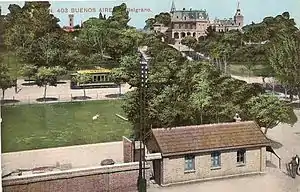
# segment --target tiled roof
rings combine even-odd
[[[194,152],[206,151],[220,149],[238,148],[254,146],[265,146],[269,145],[269,141],[266,137],[262,132],[260,128],[255,122],[251,121],[247,121],[243,122],[238,122],[228,123],[214,124],[200,125],[180,127],[170,128],[166,128],[152,129],[153,135],[156,140],[161,152],[164,156],[175,154],[184,154]]]

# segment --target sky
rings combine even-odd
[[[112,0],[86,1],[82,0],[80,1],[50,1],[53,14],[60,19],[60,25],[63,26],[68,25],[68,14],[74,13],[75,25],[80,23],[86,20],[90,17],[98,17],[100,9],[102,9],[103,14],[110,15],[109,9],[126,2],[128,8],[133,9],[130,12],[130,20],[129,24],[138,28],[143,28],[147,19],[161,12],[169,12],[172,4],[172,0]],[[240,0],[240,7],[245,20],[245,25],[254,22],[260,22],[265,16],[275,16],[286,11],[290,12],[291,17],[295,18],[298,28],[300,25],[300,0]],[[218,19],[233,18],[234,15],[237,8],[237,0],[174,0],[175,6],[177,10],[182,10],[183,8],[190,9],[206,9],[211,19],[220,18]],[[25,1],[0,1],[0,5],[2,8],[2,14],[7,14],[9,4],[16,4],[23,5]],[[142,8],[144,11],[140,12]]]

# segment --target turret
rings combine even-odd
[[[174,1],[172,1],[172,3],[170,13],[173,14],[176,10],[176,9]]]
[[[74,28],[74,14],[69,14],[69,26],[70,28]]]
[[[243,26],[244,18],[244,17],[241,12],[240,6],[240,2],[238,1],[237,9],[235,14],[234,19],[235,24],[242,27]]]

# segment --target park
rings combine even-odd
[[[198,38],[188,35],[181,39],[175,38],[167,32],[176,30],[176,14],[161,12],[145,21],[145,28],[141,31],[129,25],[130,13],[125,3],[114,7],[110,16],[100,14],[87,20],[76,26],[71,22],[75,15],[69,15],[70,26],[59,26],[59,19],[49,12],[50,3],[26,2],[24,6],[14,5],[9,6],[9,14],[0,16],[0,73],[2,132],[2,154],[19,154],[54,148],[58,150],[72,146],[89,150],[88,146],[121,141],[123,136],[133,141],[144,141],[151,129],[235,122],[233,117],[238,114],[243,121],[253,121],[259,126],[260,130],[270,141],[272,146],[281,157],[283,164],[290,162],[292,156],[299,155],[300,61],[300,36],[299,29],[289,11],[266,17],[262,21],[241,26],[230,25],[235,29],[225,31],[217,30],[215,25],[207,26],[203,35]],[[300,181],[298,177],[291,181],[287,171],[278,168],[270,157],[267,162],[267,176],[262,179],[253,179],[258,186],[263,186],[262,181],[279,182],[278,180],[297,188],[293,182]],[[181,51],[170,44],[177,44],[179,40],[180,46],[187,46],[189,51]],[[241,187],[252,179],[233,180]],[[205,189],[206,185],[190,185],[191,190]],[[158,186],[159,190],[173,191],[177,188],[162,189]],[[191,57],[198,54],[204,57],[195,59]],[[223,185],[216,185],[215,190],[221,189]],[[279,191],[284,188],[278,185]],[[274,178],[269,175],[274,172]]]
[[[2,140],[3,152],[11,152],[36,149],[56,147],[98,143],[110,141],[118,141],[123,136],[130,136],[131,132],[129,123],[117,117],[115,114],[123,115],[123,113],[120,100],[104,100],[100,101],[78,102],[68,103],[46,104],[17,105],[15,106],[6,106],[2,108],[3,127],[2,132],[3,137]],[[93,118],[96,114],[100,114],[98,120],[93,120]]]

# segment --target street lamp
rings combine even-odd
[[[140,84],[139,89],[140,101],[140,129],[139,133],[140,147],[139,168],[138,187],[138,191],[141,192],[146,192],[147,187],[146,184],[145,163],[145,118],[146,102],[145,95],[146,97],[146,92],[148,77],[148,63],[145,57],[143,52],[139,49],[140,59]],[[141,150],[143,145],[143,151]]]

